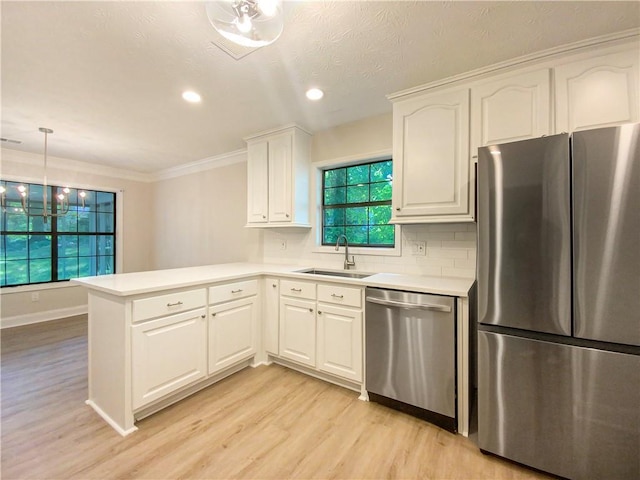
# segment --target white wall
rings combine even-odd
[[[476,225],[472,223],[455,224],[409,225],[401,226],[401,256],[355,255],[357,269],[370,272],[382,272],[475,278],[476,246]],[[312,160],[314,164],[371,157],[386,152],[390,154],[392,149],[392,115],[389,113],[336,127],[314,134],[312,141]],[[292,230],[268,229],[264,231],[262,257],[265,262],[320,266],[343,269],[344,253],[343,247],[338,253],[315,253],[317,229],[314,222],[312,230]],[[411,255],[412,242],[421,241],[426,243],[426,255]],[[281,250],[282,241],[286,242],[286,250]],[[310,193],[315,199],[315,192]]]
[[[122,273],[152,269],[152,258],[149,246],[153,240],[153,220],[149,214],[151,210],[151,184],[143,180],[143,176],[132,174],[127,178],[117,177],[121,173],[102,167],[49,156],[48,167],[48,180],[50,184],[60,184],[78,187],[117,190],[122,190],[122,231],[116,232],[122,238],[122,248],[117,252],[122,263]],[[0,327],[46,320],[81,313],[86,310],[87,296],[83,287],[52,285],[21,287],[8,287],[0,289]],[[43,177],[42,156],[6,149],[1,149],[0,173],[3,179],[41,182]],[[37,301],[33,301],[33,293],[37,293]]]
[[[245,228],[247,193],[246,152],[241,152],[230,159],[226,157],[224,166],[210,168],[189,174],[161,180],[153,184],[153,209],[154,221],[153,264],[155,269],[159,269],[244,261],[260,258],[261,233],[255,229]]]

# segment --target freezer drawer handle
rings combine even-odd
[[[382,305],[387,306],[397,307],[407,309],[413,309],[430,310],[444,312],[451,312],[451,306],[428,304],[415,304],[400,302],[389,300],[383,300],[376,298],[370,297],[366,297],[366,301],[369,302]]]

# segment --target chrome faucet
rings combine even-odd
[[[344,268],[348,270],[350,267],[355,266],[355,259],[353,255],[350,260],[349,258],[348,249],[348,240],[346,236],[347,235],[342,234],[338,236],[335,248],[336,251],[340,250],[339,249],[340,239],[344,238],[345,249],[345,253]]]

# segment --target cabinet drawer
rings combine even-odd
[[[332,285],[325,285],[319,284],[317,294],[318,301],[323,302],[361,308],[362,306],[362,293],[361,289],[357,288]]]
[[[206,289],[201,289],[176,292],[145,298],[133,301],[133,322],[144,320],[176,313],[202,307],[206,305]]]
[[[280,293],[283,295],[297,298],[316,299],[316,284],[308,282],[287,280],[281,280],[280,285]]]
[[[213,304],[244,298],[250,296],[257,295],[258,285],[258,281],[254,279],[254,280],[243,281],[209,287],[209,303]]]

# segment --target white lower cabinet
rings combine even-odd
[[[314,368],[316,365],[316,317],[315,308],[316,304],[315,300],[310,300],[294,298],[289,298],[282,296],[280,302],[280,346],[279,350],[280,356]]]
[[[317,344],[318,348],[317,369],[358,382],[362,382],[362,329],[363,315],[362,310],[341,307],[319,303],[317,315]]]
[[[144,406],[183,387],[206,377],[207,373],[207,361],[206,308],[194,310],[132,325],[132,401],[134,410]]]
[[[209,328],[208,332],[209,348],[208,373],[213,374],[225,368],[255,355],[257,348],[257,296],[210,306],[209,311]]]

